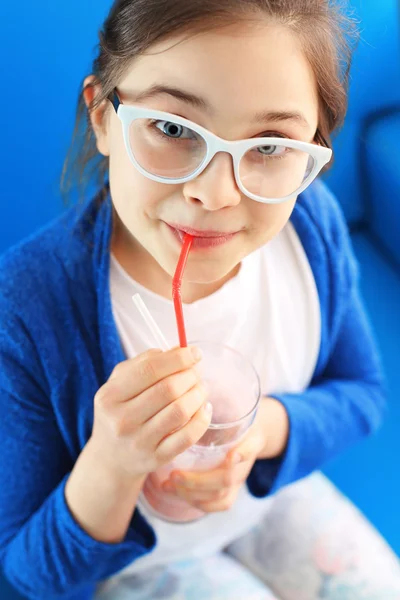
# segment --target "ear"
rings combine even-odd
[[[98,151],[105,156],[110,156],[109,147],[108,124],[105,118],[105,114],[108,107],[108,100],[104,100],[99,106],[89,112],[90,119],[96,139]],[[86,105],[88,109],[100,90],[100,84],[88,87],[87,86],[95,81],[95,76],[90,74],[84,81],[84,87],[83,94]]]

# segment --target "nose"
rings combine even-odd
[[[185,198],[188,203],[193,204],[201,203],[206,211],[216,211],[224,208],[237,206],[241,200],[241,193],[236,183],[233,165],[232,158],[229,154],[220,152],[216,155],[204,171],[197,177],[191,181],[184,183],[183,192]]]

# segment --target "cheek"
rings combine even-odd
[[[284,227],[290,218],[295,205],[296,199],[275,205],[260,204],[253,207],[251,218],[255,235],[260,245],[265,244],[276,236]]]
[[[117,131],[112,135],[110,147],[109,170],[110,187],[113,201],[120,215],[131,231],[135,221],[138,225],[147,216],[153,219],[158,214],[160,205],[172,190],[160,183],[153,181],[140,173],[131,162],[122,137]]]
[[[109,173],[111,187],[118,196],[129,190],[140,186],[140,180],[142,176],[135,168],[131,162],[124,144],[122,133],[114,129],[111,136],[110,144]]]

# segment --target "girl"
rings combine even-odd
[[[340,68],[349,51],[347,35],[353,27],[328,0],[121,0],[115,3],[100,35],[100,52],[83,87],[79,114],[89,116],[85,144],[71,165],[83,173],[93,164],[102,189],[2,257],[0,269],[1,341],[1,389],[0,544],[2,565],[8,578],[27,598],[79,600],[210,599],[400,599],[400,570],[395,556],[364,519],[318,471],[326,461],[377,428],[384,409],[384,396],[379,361],[358,291],[356,266],[346,228],[336,201],[316,177],[331,160],[330,137],[345,115],[347,71]],[[179,526],[160,521],[136,506],[146,476],[198,441],[210,423],[206,391],[195,373],[199,357],[196,347],[166,351],[150,349],[141,321],[136,318],[131,296],[139,290],[171,344],[177,344],[170,288],[185,231],[195,235],[182,289],[189,337],[225,342],[252,360],[260,376],[263,396],[258,414],[246,437],[229,453],[223,465],[208,473],[174,472],[164,487],[207,514],[198,522]]]

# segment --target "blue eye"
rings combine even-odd
[[[196,134],[190,129],[181,125],[177,124],[173,122],[165,121],[156,121],[155,126],[165,135],[170,138],[177,139],[192,139],[196,137]]]
[[[277,148],[277,146],[270,145],[268,146],[260,146],[259,145],[258,150],[261,154],[268,155],[273,155]]]
[[[283,156],[289,150],[284,146],[276,145],[272,145],[266,144],[268,145],[258,146],[257,149],[258,153],[264,156],[277,156],[275,157]],[[263,133],[261,137],[270,138],[272,137],[285,139],[285,136],[279,132],[269,131]]]
[[[274,145],[266,145],[264,146],[259,146],[257,147],[257,151],[261,154],[265,156],[282,156],[287,151],[286,147],[282,146]]]

